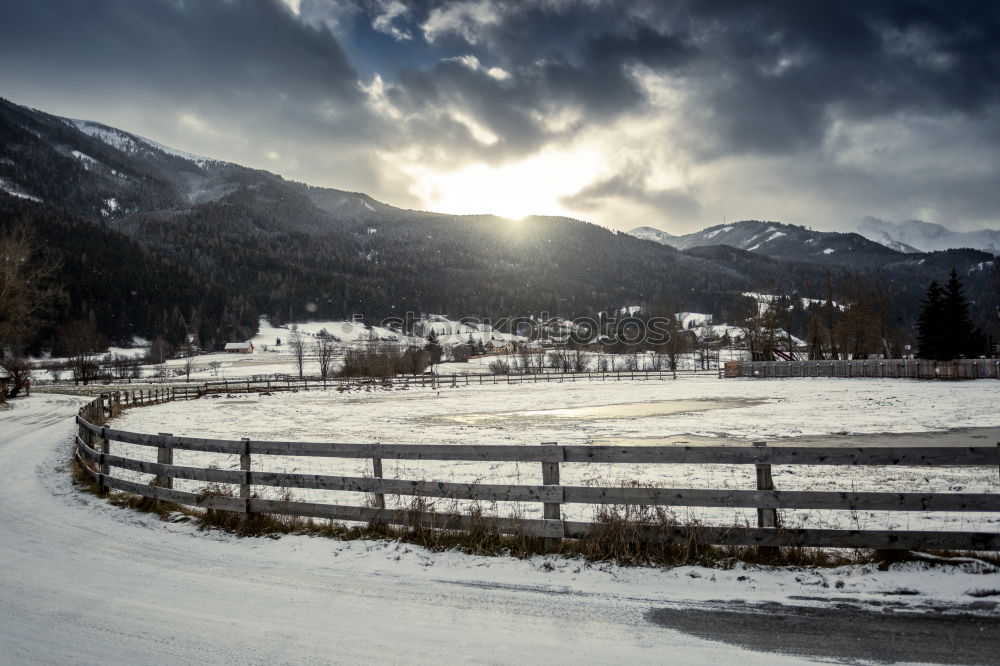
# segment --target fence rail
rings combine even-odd
[[[286,375],[259,375],[238,379],[227,379],[203,382],[192,382],[177,378],[149,378],[129,380],[95,380],[90,383],[100,392],[108,392],[111,385],[119,386],[124,391],[149,393],[157,389],[175,392],[180,399],[215,393],[262,392],[296,390],[308,390],[318,388],[340,388],[361,385],[373,385],[403,387],[429,387],[433,388],[481,385],[590,381],[662,381],[674,378],[670,370],[638,370],[616,372],[549,372],[522,374],[484,374],[406,375],[387,377],[294,377]],[[717,375],[716,369],[703,370],[677,369],[677,375]],[[53,385],[53,382],[38,382],[37,385]]]
[[[76,456],[84,470],[104,489],[115,489],[154,499],[248,516],[260,513],[460,530],[482,527],[482,517],[385,508],[385,495],[471,500],[543,503],[543,519],[491,518],[490,530],[545,538],[552,544],[563,538],[584,538],[603,527],[601,523],[562,520],[562,504],[756,508],[758,527],[644,527],[642,538],[654,542],[757,546],[767,548],[782,546],[1000,551],[1000,532],[798,529],[780,526],[776,509],[1000,512],[1000,493],[950,493],[787,491],[774,489],[770,465],[974,466],[1000,468],[1000,443],[995,447],[769,447],[765,445],[692,447],[656,446],[629,447],[544,444],[539,446],[481,445],[373,444],[209,439],[129,432],[106,427],[105,422],[125,407],[107,394],[80,409]],[[560,466],[593,462],[657,464],[753,464],[757,473],[757,490],[577,486],[559,484]],[[540,463],[541,485],[466,483],[385,478],[382,474],[382,459]],[[299,456],[371,459],[373,477],[359,477],[251,471],[251,459],[261,456]],[[376,506],[353,506],[256,498],[251,491],[255,486],[371,493]],[[173,450],[240,455],[239,471],[173,465]],[[173,489],[173,479],[234,485],[239,496],[206,495]],[[153,447],[158,451],[156,463],[110,454],[110,441]],[[111,475],[111,467],[155,475],[153,486],[130,481]],[[179,398],[171,389],[158,395],[161,401]]]
[[[874,359],[870,360],[819,360],[797,361],[741,361],[727,362],[720,372],[720,377],[786,378],[791,377],[839,377],[941,379],[1000,379],[1000,359],[963,359],[948,361],[937,361],[918,359]]]

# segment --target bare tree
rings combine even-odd
[[[318,357],[319,364],[320,376],[325,380],[331,373],[331,368],[335,347],[332,339],[328,336],[319,336],[315,344],[315,350]],[[300,375],[301,373],[301,365],[300,367]]]
[[[20,226],[0,235],[0,356],[5,348],[12,347],[17,351],[31,336],[42,322],[47,309],[61,297],[62,293],[52,282],[58,268],[58,262],[42,247],[28,227]]]
[[[98,331],[92,322],[82,321],[73,321],[62,325],[56,330],[56,348],[58,352],[68,357],[70,361],[70,365],[75,383],[81,382],[85,385],[97,377],[100,371],[99,354],[107,349],[107,338]]]
[[[195,356],[185,356],[183,363],[183,369],[186,377],[186,381],[190,381],[190,376],[193,369],[195,365]]]
[[[293,328],[289,342],[289,347],[295,359],[300,380],[304,377],[303,372],[305,352],[305,344],[302,338],[302,334],[297,328]]]
[[[774,350],[779,329],[779,310],[775,303],[776,298],[760,297],[748,298],[745,311],[737,319],[735,323],[741,330],[752,361],[767,361],[774,360]]]
[[[663,354],[666,358],[674,379],[677,379],[677,371],[681,355],[688,352],[693,348],[695,335],[690,331],[684,329],[673,311],[676,308],[668,307],[663,319],[665,326],[664,331],[667,335],[665,340],[656,346],[657,353]]]
[[[168,341],[161,337],[157,337],[151,343],[146,355],[147,362],[153,364],[162,364],[167,360],[174,356],[174,348]]]
[[[6,398],[15,398],[21,391],[30,389],[30,385],[32,368],[31,363],[25,358],[18,356],[12,356],[4,359],[0,365],[6,372],[8,376],[8,384],[5,392],[0,392],[0,402],[4,402]]]

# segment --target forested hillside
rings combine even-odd
[[[852,287],[878,272],[880,285],[895,295],[888,316],[900,328],[912,329],[927,281],[941,278],[954,266],[964,278],[975,318],[986,322],[992,313],[996,269],[992,254],[973,251],[903,254],[853,234],[823,234],[790,225],[747,222],[701,233],[705,243],[686,242],[684,251],[572,219],[537,216],[515,221],[489,216],[454,216],[398,209],[361,194],[291,183],[277,175],[176,152],[134,135],[94,123],[63,119],[0,101],[0,227],[29,226],[62,264],[58,276],[66,297],[30,345],[37,349],[50,343],[53,327],[64,320],[89,319],[114,341],[163,336],[176,345],[192,333],[206,349],[226,340],[247,338],[262,313],[275,321],[344,318],[360,313],[370,320],[412,312],[499,318],[544,312],[573,318],[638,305],[650,314],[681,310],[712,313],[724,319],[746,307],[743,291],[849,299]],[[737,247],[713,241],[729,234]]]

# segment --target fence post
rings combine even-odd
[[[755,464],[756,472],[756,485],[758,491],[774,491],[774,486],[770,464]],[[778,525],[776,508],[757,508],[758,528],[776,528]],[[779,551],[778,547],[770,546],[758,546],[758,553],[759,557],[770,559],[776,557]],[[753,442],[753,447],[766,447],[766,441]]]
[[[240,534],[246,534],[250,518],[251,480],[251,466],[250,443],[249,438],[241,438],[242,444],[240,456],[240,468],[244,473],[244,481],[240,485],[240,499],[243,500],[243,513],[240,514],[238,520],[238,530]]]
[[[372,457],[373,469],[373,478],[377,480],[381,480],[383,476],[382,461],[381,457]],[[385,497],[383,493],[374,493],[374,508],[381,510],[385,509]]]
[[[542,461],[542,484],[546,486],[560,486],[560,463],[557,461]],[[553,520],[561,520],[561,502],[545,502],[543,505],[543,518]],[[551,552],[555,552],[559,550],[561,542],[561,537],[545,537],[543,542],[545,550]],[[557,442],[542,442],[542,446],[558,446]],[[562,494],[560,489],[560,500]]]
[[[100,493],[105,494],[109,492],[110,488],[103,483],[105,476],[109,475],[110,471],[110,467],[105,461],[105,456],[110,453],[109,441],[106,435],[106,428],[102,426],[100,437],[100,455],[99,471],[101,475]]]
[[[157,449],[157,463],[168,465],[173,465],[173,448],[170,446],[159,446]],[[156,486],[173,489],[173,478],[166,475],[157,475],[155,482]],[[173,433],[159,433],[160,436],[170,437]]]

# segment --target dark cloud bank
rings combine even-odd
[[[366,191],[393,204],[427,206],[404,163],[443,173],[474,162],[499,167],[548,151],[597,150],[605,167],[568,191],[552,193],[567,211],[623,228],[648,223],[679,232],[732,217],[756,217],[845,229],[867,214],[894,219],[921,217],[959,229],[998,225],[1000,166],[1000,4],[985,2],[569,2],[422,2],[118,0],[2,0],[0,9],[0,95],[63,115],[91,117],[183,148],[267,168],[309,182]]]

